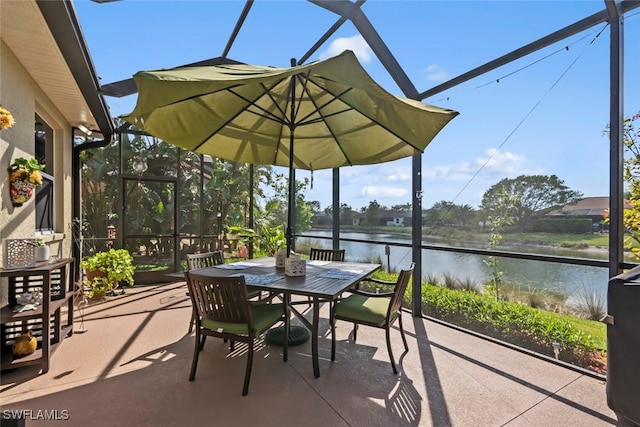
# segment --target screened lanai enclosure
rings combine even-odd
[[[169,280],[165,273],[184,270],[186,266],[185,254],[221,250],[229,257],[247,257],[253,254],[254,249],[266,254],[273,254],[274,249],[264,234],[273,233],[273,239],[280,239],[285,218],[283,208],[275,200],[278,196],[278,188],[283,189],[282,178],[267,166],[255,168],[246,164],[224,161],[177,148],[154,137],[138,133],[122,132],[117,141],[105,147],[84,151],[82,155],[83,235],[82,252],[88,254],[111,247],[126,248],[133,255],[136,268],[136,283],[155,283]],[[276,224],[266,229],[260,229],[261,220]],[[272,195],[264,195],[265,185],[273,190]],[[260,234],[251,231],[257,224]],[[270,206],[270,212],[264,212],[264,205]],[[253,208],[256,200],[261,202]]]
[[[622,164],[623,154],[623,139],[624,49],[624,15],[638,7],[638,1],[603,1],[601,10],[560,28],[523,46],[469,70],[429,89],[420,92],[416,84],[402,67],[372,22],[367,19],[365,1],[317,1],[309,2],[323,10],[336,15],[336,20],[319,39],[309,41],[309,51],[298,53],[297,64],[304,64],[345,24],[353,25],[375,54],[394,82],[405,97],[420,100],[436,96],[471,80],[574,36],[599,27],[599,32],[609,35],[609,56],[601,60],[609,63],[610,73],[610,180],[610,220],[611,226],[609,262],[609,277],[618,274],[624,265],[624,253],[622,249],[623,231],[621,218],[623,199]],[[412,249],[412,257],[416,264],[415,277],[423,277],[423,272],[421,256],[421,220],[423,187],[422,178],[422,156],[413,156],[411,201]],[[254,6],[254,1],[246,1],[221,56],[187,65],[208,65],[240,62],[228,56]],[[102,85],[101,90],[106,96],[121,97],[137,93],[134,82],[132,78]],[[335,173],[333,188],[334,196],[334,211],[339,211],[339,174]],[[333,246],[339,246],[339,219],[334,216],[333,222],[334,226]],[[415,305],[414,312],[419,312],[419,306]],[[180,252],[175,245],[173,253]],[[414,299],[419,301],[417,292]]]
[[[310,1],[320,10],[334,14],[336,19],[320,38],[310,39],[308,52],[291,52],[299,65],[307,62],[344,25],[351,24],[371,49],[403,96],[416,100],[434,99],[434,104],[447,101],[449,91],[479,77],[492,84],[510,74],[493,72],[513,63],[517,72],[557,53],[571,50],[578,36],[588,44],[605,39],[606,53],[598,59],[608,70],[606,81],[596,82],[605,88],[602,131],[606,136],[599,158],[608,157],[608,216],[607,251],[585,257],[555,253],[544,253],[538,248],[527,253],[523,250],[488,249],[486,241],[476,247],[460,243],[444,247],[424,240],[428,230],[424,221],[424,179],[427,169],[422,162],[430,154],[412,156],[410,210],[405,222],[409,235],[405,240],[386,235],[382,238],[344,232],[341,217],[341,170],[333,170],[331,184],[324,189],[332,193],[330,229],[306,231],[312,224],[298,211],[308,208],[303,197],[296,200],[296,223],[301,224],[295,231],[298,244],[337,248],[363,246],[364,258],[372,256],[391,269],[411,261],[415,262],[414,284],[428,278],[433,268],[441,265],[437,253],[453,253],[458,257],[473,255],[481,257],[474,262],[484,268],[489,257],[505,262],[511,260],[527,263],[514,267],[520,274],[519,279],[553,283],[561,278],[581,286],[590,276],[603,291],[608,279],[635,265],[623,251],[624,173],[624,119],[636,113],[624,110],[625,78],[625,42],[636,49],[631,55],[637,55],[638,44],[625,39],[624,24],[638,26],[638,1],[603,1],[594,13],[558,26],[556,30],[461,73],[425,90],[417,89],[426,82],[412,80],[367,15],[366,1]],[[269,236],[260,229],[259,221],[270,212],[267,201],[287,200],[278,193],[284,184],[266,182],[271,172],[184,151],[126,125],[121,125],[113,143],[105,139],[103,147],[82,150],[83,191],[82,210],[83,252],[113,246],[128,248],[138,266],[136,283],[157,282],[167,273],[184,269],[185,254],[222,248],[231,256],[240,255],[239,250],[244,245],[250,258],[256,250],[268,254],[284,230],[275,228]],[[601,353],[581,361],[563,359],[566,353],[559,342],[549,341],[533,349],[541,358],[575,364],[574,368],[603,378],[605,344],[600,346]],[[570,110],[592,104],[577,92],[569,95],[562,104],[567,116],[553,123],[541,123],[528,132],[536,133],[546,127],[560,126],[575,127],[586,126]],[[242,62],[227,57],[254,6],[254,1],[246,1],[221,56],[191,64],[197,66]],[[593,153],[585,153],[579,141],[562,140],[541,144],[541,150],[552,161],[554,144],[575,144],[574,156],[569,160],[589,169]],[[135,94],[137,90],[132,78],[102,85],[101,89],[106,96],[121,97]],[[435,314],[426,310],[419,286],[413,286],[411,297],[411,310],[415,316]],[[450,274],[463,283],[468,265],[456,258]],[[270,219],[271,226],[283,227],[285,203],[281,203]],[[550,78],[550,91],[570,69],[567,65]],[[496,129],[476,122],[478,140],[484,142],[483,133]],[[525,121],[534,110],[519,103]],[[519,85],[529,84],[540,77],[533,73]],[[553,277],[545,275],[557,267],[565,269]],[[454,158],[458,154],[455,146],[446,148]],[[521,123],[508,128],[505,133],[514,133]],[[477,104],[481,108],[495,100],[487,99]],[[411,32],[407,31],[407,46],[412,46]],[[302,180],[296,186],[302,190],[309,183]],[[582,277],[576,272],[582,268],[590,268]],[[518,347],[523,342],[516,340],[510,344]],[[242,228],[256,230],[253,236]],[[473,332],[491,335],[484,329]],[[461,110],[461,117],[471,112]]]
[[[624,115],[622,99],[624,91],[624,15],[638,7],[637,1],[604,1],[600,10],[529,43],[424,91],[420,92],[372,22],[367,19],[365,1],[312,1],[319,11],[334,13],[337,20],[316,40],[310,40],[309,50],[297,57],[297,64],[304,64],[347,23],[352,24],[375,54],[404,96],[418,100],[430,98],[462,84],[569,38],[605,24],[609,38],[609,57],[601,59],[610,63],[610,220],[610,240],[609,277],[618,274],[624,265],[623,236],[621,217],[623,198],[622,167],[623,149],[623,122]],[[124,194],[131,194],[133,198],[122,197],[119,204],[109,212],[102,212],[102,219],[95,218],[85,221],[83,228],[91,227],[93,231],[83,236],[113,240],[113,233],[125,245],[125,239],[144,239],[148,233],[157,233],[162,242],[134,251],[145,253],[147,257],[162,255],[173,261],[168,269],[175,269],[180,262],[180,252],[194,244],[184,245],[179,236],[185,228],[177,214],[191,204],[196,214],[194,196],[200,196],[194,176],[181,175],[178,158],[187,158],[189,154],[176,152],[175,159],[170,158],[170,150],[153,159],[144,171],[143,161],[136,163],[129,156],[139,156],[123,146],[122,169],[118,169],[122,180],[115,187]],[[215,198],[199,205],[200,219],[187,221],[194,226],[188,234],[197,236],[198,244],[204,244],[220,234],[220,216],[223,222],[231,218],[231,224],[243,217],[248,222],[241,225],[251,227],[249,202],[244,202],[245,208],[236,208],[231,217],[217,207],[215,196],[207,192],[201,196]],[[422,219],[422,156],[416,154],[413,158],[411,178],[412,182],[411,215],[413,259],[416,263],[416,277],[424,277],[420,254]],[[152,205],[156,217],[172,218],[169,224],[158,225],[142,224],[126,203],[135,203],[135,197],[143,191],[147,194],[167,194],[163,203]],[[246,1],[221,56],[188,65],[208,65],[240,62],[228,56],[254,6],[254,1]],[[132,78],[102,85],[101,90],[106,96],[121,97],[136,93],[135,81]],[[340,175],[336,169],[333,182],[333,212],[340,212]],[[333,214],[333,247],[339,246],[339,218]],[[166,174],[159,177],[156,161],[167,160]],[[120,126],[119,132],[132,130]],[[207,181],[205,166],[202,181]],[[419,295],[414,293],[414,299],[419,301]],[[418,312],[420,307],[414,306],[414,312]],[[118,227],[115,221],[120,221],[122,226]],[[116,228],[107,230],[108,224]],[[137,172],[133,167],[134,163],[138,165]],[[98,192],[108,191],[99,187]],[[191,178],[188,185],[183,181]]]
[[[198,213],[202,205],[197,198],[201,191],[201,157],[188,152],[182,152],[169,144],[159,144],[156,138],[147,136],[122,134],[116,144],[83,153],[83,175],[87,178],[82,183],[83,201],[84,253],[90,253],[110,247],[123,247],[130,251],[136,262],[138,282],[144,282],[145,272],[158,272],[175,271],[181,257],[181,243],[178,236],[179,230],[187,227],[195,233],[201,228],[199,219],[194,220],[194,212]],[[214,232],[207,242],[216,246],[218,232]],[[216,211],[209,212],[208,218],[216,218]],[[207,206],[215,208],[215,204],[209,202]],[[185,244],[189,246],[193,243],[189,241]]]

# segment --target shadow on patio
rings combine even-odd
[[[615,425],[615,416],[607,406],[604,382],[432,322],[405,314],[405,324],[410,351],[403,355],[399,331],[392,331],[394,351],[399,358],[399,376],[393,376],[382,330],[360,327],[356,345],[351,340],[351,324],[338,321],[336,362],[330,362],[330,342],[327,306],[323,308],[320,344],[320,379],[313,376],[309,342],[290,349],[289,362],[282,361],[280,348],[260,342],[257,347],[248,397],[241,397],[247,347],[239,343],[231,354],[223,341],[209,338],[201,355],[195,381],[188,382],[194,339],[187,332],[191,311],[183,282],[153,286],[140,286],[126,290],[126,294],[103,303],[93,304],[76,313],[76,333],[62,344],[52,358],[52,367],[46,375],[38,375],[38,367],[25,367],[2,373],[0,393],[4,418],[8,410],[32,410],[31,418],[36,418],[38,410],[56,410],[65,425],[92,426],[198,426],[203,425],[324,426],[552,426]],[[26,425],[51,424],[42,419],[26,421]]]

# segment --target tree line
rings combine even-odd
[[[488,223],[489,218],[504,214],[504,199],[509,201],[508,211],[513,220],[511,226],[521,230],[529,229],[535,221],[543,217],[550,212],[559,209],[568,204],[575,203],[583,197],[582,193],[566,186],[563,180],[554,175],[521,175],[515,178],[504,178],[484,192],[480,208],[474,209],[470,204],[456,204],[452,202],[443,200],[435,203],[430,208],[423,210],[424,225],[432,228],[456,226],[465,229],[473,225]],[[353,224],[353,218],[359,215],[365,225],[373,226],[386,225],[381,223],[391,213],[399,214],[411,212],[411,203],[395,205],[388,208],[373,200],[366,206],[355,212],[349,205],[343,203],[340,208],[340,218],[342,224]],[[328,216],[332,217],[332,207],[328,207],[324,211]]]

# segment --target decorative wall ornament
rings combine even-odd
[[[35,188],[43,184],[43,179],[40,171],[44,169],[45,165],[40,164],[37,160],[33,158],[29,160],[21,157],[15,159],[8,169],[10,181],[10,190],[12,202],[14,207],[20,207],[33,196]]]

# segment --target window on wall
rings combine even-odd
[[[35,157],[41,164],[45,164],[45,168],[42,172],[43,180],[43,185],[36,188],[36,231],[45,232],[54,232],[54,181],[53,172],[54,168],[53,149],[53,131],[51,127],[46,124],[42,118],[37,115],[35,117]]]

